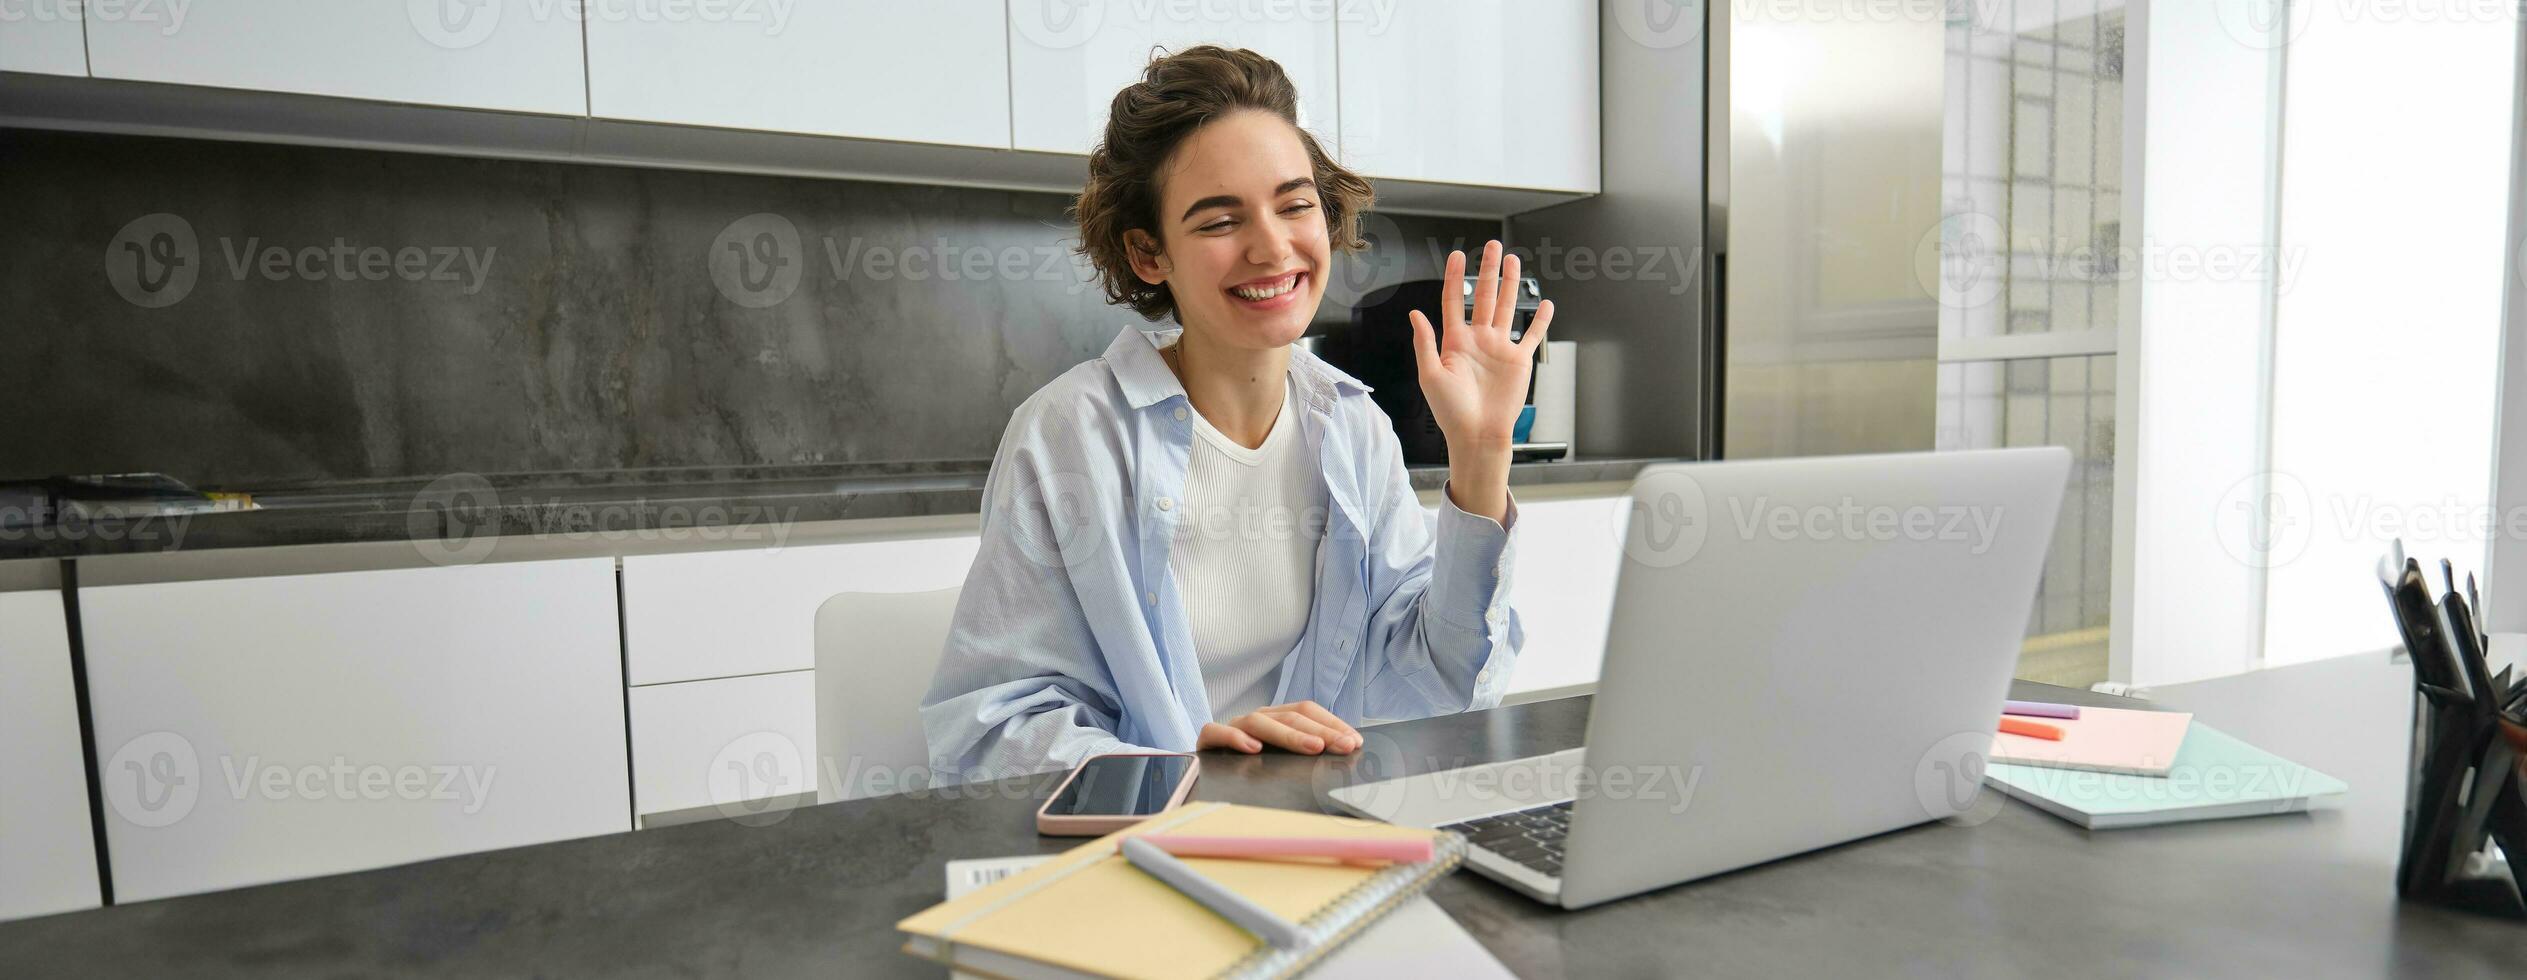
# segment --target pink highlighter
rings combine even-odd
[[[1407,863],[1428,861],[1434,858],[1434,845],[1428,838],[1355,839],[1343,838],[1214,836],[1143,834],[1136,837],[1176,857],[1234,858],[1315,857],[1348,861],[1386,861]]]

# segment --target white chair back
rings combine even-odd
[[[932,785],[927,775],[927,746],[918,710],[943,651],[961,588],[915,593],[840,592],[823,603],[815,616],[818,803],[885,795]]]

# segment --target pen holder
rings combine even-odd
[[[2416,690],[2412,750],[2398,872],[2400,897],[2508,919],[2527,920],[2527,901],[2522,901],[2520,882],[2527,882],[2527,798],[2521,797],[2527,777],[2520,763],[2527,754],[2527,729],[2497,717],[2486,719],[2472,706],[2449,704],[2427,689]]]
[[[2445,588],[2437,600],[2420,563],[2405,554],[2400,540],[2378,564],[2378,576],[2414,673],[2414,708],[2397,886],[2400,897],[2516,920],[2527,920],[2527,776],[2527,679],[2513,680],[2512,670],[2491,671],[2488,639],[2478,626],[2478,591],[2470,574],[2461,592],[2452,563],[2439,562]]]

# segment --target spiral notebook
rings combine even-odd
[[[1453,834],[1304,812],[1215,803],[1195,803],[1063,853],[1050,861],[898,922],[907,935],[906,951],[964,970],[1003,977],[1268,978],[1297,973],[1449,872],[1462,861],[1466,844]],[[1430,862],[1372,867],[1327,861],[1186,858],[1197,870],[1302,926],[1311,941],[1297,949],[1275,949],[1130,865],[1115,850],[1121,836],[1155,832],[1232,836],[1432,837],[1438,855]]]

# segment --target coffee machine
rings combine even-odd
[[[1444,344],[1445,318],[1441,313],[1441,302],[1454,302],[1469,318],[1477,279],[1470,274],[1453,283],[1439,278],[1404,281],[1372,291],[1353,306],[1351,323],[1320,338],[1313,348],[1322,358],[1372,387],[1371,397],[1392,420],[1408,465],[1439,465],[1448,462],[1444,436],[1434,419],[1419,384],[1409,312],[1418,310],[1428,317]],[[1529,276],[1518,281],[1510,329],[1513,339],[1523,338],[1541,302],[1540,282]],[[1568,443],[1534,443],[1522,441],[1513,444],[1513,461],[1558,460],[1568,453]],[[1532,376],[1525,399],[1532,406],[1535,393]]]

